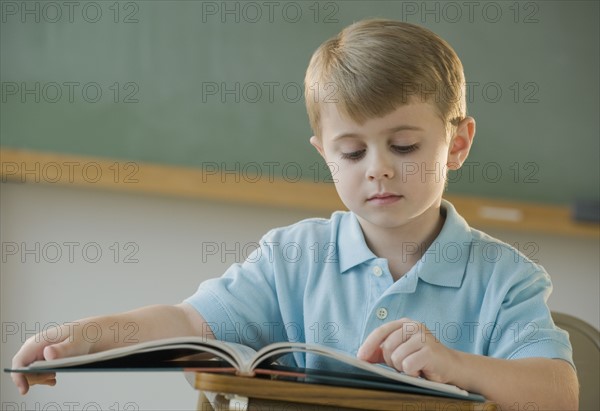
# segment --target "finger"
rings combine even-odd
[[[357,357],[358,359],[372,363],[384,363],[385,361],[382,350],[379,346],[366,346],[362,345],[359,349],[357,353]]]
[[[43,350],[43,355],[45,360],[52,360],[67,357],[70,350],[68,344],[69,344],[68,340],[63,341],[63,342],[56,344],[46,346]]]
[[[416,363],[412,362],[413,357],[419,353],[424,349],[424,345],[420,339],[413,337],[408,340],[404,343],[396,348],[390,355],[390,361],[389,365],[400,371],[413,376],[419,376],[422,370]]]
[[[419,323],[411,321],[407,321],[402,323],[400,327],[390,333],[380,345],[383,351],[393,352],[397,347],[413,339],[424,343],[425,338],[422,338],[424,327]]]
[[[39,384],[44,384],[49,380],[55,379],[55,373],[27,373],[26,378],[29,385],[30,386],[31,386]]]
[[[38,384],[51,386],[55,386],[57,381],[56,378],[56,376],[52,376],[47,378],[42,381],[41,380]]]
[[[387,323],[373,330],[360,347],[357,353],[357,358],[374,363],[383,362],[382,352],[380,347],[383,342],[391,333],[400,328],[401,328],[404,323],[413,321],[405,318]]]
[[[44,385],[49,385],[53,386],[56,385],[56,378],[55,373],[34,373],[30,374],[16,373],[12,373],[11,377],[15,383],[21,395],[25,395],[29,390],[31,386],[39,384]]]
[[[402,359],[401,364],[404,372],[409,375],[414,376],[419,376],[424,375],[427,367],[431,358],[430,351],[425,347],[421,346],[418,350],[414,351]]]
[[[45,359],[43,352],[46,345],[54,343],[51,339],[47,338],[54,331],[56,331],[57,336],[61,329],[57,328],[55,329],[49,329],[48,333],[42,334],[38,334],[27,339],[21,348],[13,358],[12,365],[13,369],[23,368],[35,361]],[[22,395],[26,394],[29,390],[31,385],[37,383],[38,379],[35,377],[28,378],[27,374],[19,373],[11,373],[11,378],[19,390]]]
[[[21,373],[11,373],[11,377],[13,381],[19,390],[20,394],[24,395],[28,392],[29,388],[29,384],[26,377]]]
[[[39,359],[43,359],[40,354],[36,354],[36,352],[29,349],[31,343],[26,342],[19,352],[14,356],[12,363],[12,368],[17,369],[22,368],[34,361]],[[11,377],[13,381],[19,390],[19,392],[23,395],[29,391],[30,385],[26,374],[22,373],[11,373]]]
[[[83,341],[79,343],[75,343],[73,339],[67,338],[61,342],[56,344],[49,345],[44,347],[43,354],[45,360],[50,360],[85,354],[89,352],[90,344],[89,342]]]
[[[380,349],[383,360],[388,366],[394,367],[394,364],[392,362],[392,355],[404,342],[404,335],[402,327],[390,333],[386,338],[380,345]]]
[[[407,333],[405,327],[402,327],[389,335],[387,339],[381,344],[381,350],[386,364],[400,371],[404,371],[402,365],[402,360],[414,352],[422,348],[423,344],[422,340],[418,334]]]
[[[27,382],[31,385],[40,384],[44,384],[46,381],[56,379],[56,374],[54,373],[46,372],[44,373],[28,373],[27,376]]]

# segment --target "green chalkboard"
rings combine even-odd
[[[451,176],[450,192],[551,203],[568,203],[577,198],[599,198],[599,3],[595,1],[471,2],[343,1],[76,1],[1,1],[0,61],[2,92],[0,127],[2,146],[192,167],[213,166],[254,176],[259,172],[290,179],[325,180],[324,165],[307,141],[311,134],[306,117],[302,92],[304,71],[314,48],[345,26],[364,17],[388,17],[424,25],[450,42],[463,60],[468,83],[469,113],[477,119],[477,139],[465,168]]]

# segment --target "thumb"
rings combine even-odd
[[[43,351],[43,355],[45,360],[51,360],[80,355],[89,353],[91,345],[91,343],[84,341],[78,341],[74,339],[70,338],[66,338],[65,340],[59,343],[54,344],[46,346]]]

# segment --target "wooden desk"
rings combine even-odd
[[[246,410],[250,411],[301,410],[391,410],[414,411],[433,410],[437,411],[452,410],[465,410],[496,411],[496,406],[490,402],[482,403],[430,396],[361,389],[253,378],[247,378],[228,375],[204,373],[194,373],[190,382],[201,392],[197,410],[206,411]],[[202,392],[218,393],[216,408],[213,408],[205,398]],[[231,397],[237,397],[239,403],[229,402]]]

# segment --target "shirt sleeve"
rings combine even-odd
[[[531,264],[529,269],[515,275],[515,279],[506,291],[498,313],[494,328],[486,336],[489,340],[489,355],[493,357],[512,359],[539,357],[563,359],[573,365],[572,350],[567,332],[557,327],[552,320],[551,313],[547,305],[547,300],[552,290],[552,286],[549,275],[539,265]]]
[[[273,254],[268,242],[264,238],[259,242],[260,246],[250,254],[242,264],[234,264],[219,278],[212,279],[202,282],[196,292],[184,301],[194,307],[202,316],[208,324],[217,339],[244,344],[256,349],[279,340],[283,333],[281,325],[282,324],[273,269]]]

